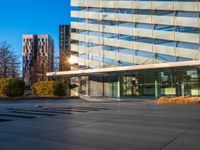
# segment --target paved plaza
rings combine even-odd
[[[6,101],[0,101],[0,150],[200,150],[200,105],[183,106],[165,105],[156,105],[154,101],[150,100],[131,100],[118,102],[110,100],[106,101],[95,101],[95,102],[76,99],[72,100],[40,100]]]

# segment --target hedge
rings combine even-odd
[[[171,97],[173,98],[162,97],[158,99],[157,104],[168,104],[183,105],[198,104],[200,104],[200,97],[193,97],[187,96],[181,97],[182,96],[178,97]]]
[[[38,82],[32,85],[32,92],[34,96],[46,97],[59,96],[66,96],[66,92],[67,88],[66,84],[62,83],[63,82],[51,81],[41,81],[43,82]]]
[[[22,96],[24,95],[24,91],[25,85],[24,87],[24,82],[20,80],[12,78],[0,78],[0,96],[7,97],[15,97]]]

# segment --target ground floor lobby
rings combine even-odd
[[[179,67],[175,68],[155,69],[146,70],[132,71],[127,71],[111,73],[107,73],[83,76],[79,76],[71,77],[71,85],[78,85],[73,87],[70,94],[73,96],[77,95],[82,96],[93,96],[114,97],[118,98],[123,97],[144,97],[149,96],[147,97],[157,98],[163,96],[169,96],[167,97],[176,96],[200,96],[200,69],[197,67]]]
[[[190,61],[174,62],[169,62],[154,64],[150,64],[130,66],[121,66],[105,68],[88,69],[76,70],[57,72],[50,72],[46,75],[52,79],[63,78],[70,78],[70,91],[71,96],[84,96],[101,97],[124,98],[143,97],[154,98],[158,98],[162,96],[170,97],[179,96],[200,96],[200,60],[194,60]]]

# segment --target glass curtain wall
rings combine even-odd
[[[71,85],[75,87],[70,91],[77,96],[86,95],[93,96],[116,97],[158,97],[165,96],[169,97],[178,96],[200,96],[200,69],[193,68],[189,69],[181,68],[175,69],[166,69],[158,71],[153,70],[143,71],[131,72],[127,72],[112,74],[99,75],[76,77],[71,78]]]
[[[168,69],[161,71],[143,71],[126,75],[126,73],[123,74],[121,78],[121,96],[123,97],[138,96],[151,96],[155,97],[166,96],[170,97],[173,96],[199,96],[200,94],[200,70],[196,69],[187,69],[167,70]]]

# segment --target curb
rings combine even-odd
[[[78,99],[81,97],[0,97],[0,101],[3,100],[14,100],[12,101],[17,100],[65,100],[74,99]]]

